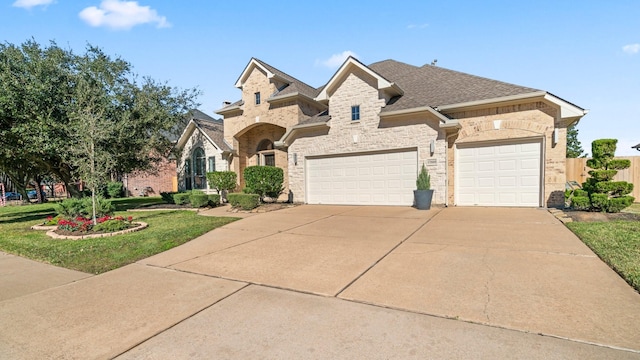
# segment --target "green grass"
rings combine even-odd
[[[150,225],[146,230],[117,236],[82,240],[55,240],[45,235],[44,231],[29,230],[30,226],[41,223],[49,215],[55,215],[54,204],[35,204],[33,205],[0,207],[0,250],[5,252],[67,268],[95,274],[102,273],[123,266],[183,244],[211,230],[237,220],[236,218],[218,218],[201,216],[192,211],[171,211],[117,212],[116,215],[133,216],[135,220],[143,221]],[[113,201],[117,209],[121,210],[159,201],[154,198],[129,198]]]
[[[640,292],[640,221],[612,221],[610,222],[573,222],[565,224],[605,262],[619,274],[633,287]]]

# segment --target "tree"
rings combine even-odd
[[[585,157],[586,155],[578,138],[578,132],[577,125],[575,123],[567,128],[567,139],[566,158],[574,158]]]
[[[610,212],[619,212],[633,203],[634,197],[628,195],[633,191],[633,184],[623,181],[613,181],[613,177],[617,174],[618,170],[626,169],[630,167],[630,160],[624,159],[614,159],[617,141],[616,139],[600,139],[592,142],[592,152],[593,158],[588,160],[586,164],[593,169],[589,171],[590,178],[583,184],[583,189],[574,191],[574,196],[572,200],[572,206],[577,209]]]
[[[180,90],[148,78],[139,79],[128,62],[118,57],[112,58],[96,47],[89,45],[80,56],[53,43],[43,48],[32,39],[18,46],[6,43],[0,45],[0,171],[4,172],[20,187],[25,188],[29,182],[51,176],[62,181],[73,195],[81,195],[75,185],[79,180],[95,182],[96,188],[106,181],[104,174],[124,173],[150,170],[169,153],[173,145],[167,137],[182,130],[187,112],[196,107],[195,98],[200,94],[196,89]],[[93,170],[87,173],[85,164],[94,165]]]
[[[207,172],[206,174],[208,181],[210,187],[216,189],[217,193],[221,195],[221,199],[223,199],[224,194],[220,192],[225,192],[233,190],[237,187],[237,174],[232,171],[216,171],[214,172]]]

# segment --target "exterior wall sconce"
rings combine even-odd
[[[559,137],[559,129],[557,128],[555,128],[553,132],[552,141],[553,146],[554,146],[558,143]]]
[[[433,138],[430,142],[430,152],[432,156],[435,152],[435,141]]]
[[[297,160],[297,153],[293,153],[293,159],[294,165],[297,165],[298,161]]]

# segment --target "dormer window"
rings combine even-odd
[[[360,120],[360,106],[358,105],[356,105],[351,107],[351,117],[352,121],[355,121]]]
[[[253,95],[255,95],[255,104],[258,105],[261,103],[261,97],[260,92],[257,92]]]

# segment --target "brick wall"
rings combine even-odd
[[[147,187],[151,187],[151,192],[148,193],[149,196],[159,196],[161,192],[166,192],[177,191],[176,170],[176,165],[175,161],[163,161],[157,168],[157,173],[149,173],[139,172],[127,174],[123,180],[123,184],[126,190],[126,195],[135,197],[140,196],[140,192]]]

